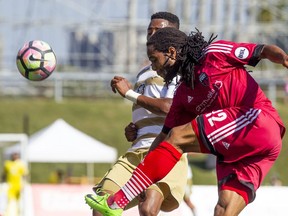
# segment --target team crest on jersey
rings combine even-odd
[[[235,56],[240,59],[246,59],[249,55],[249,50],[247,48],[243,47],[238,47],[235,51]]]
[[[205,72],[201,72],[201,74],[199,76],[199,80],[201,84],[205,86],[209,86],[209,80],[207,74]]]
[[[143,95],[144,93],[145,88],[145,84],[144,83],[140,85],[137,87],[137,88],[136,92]]]

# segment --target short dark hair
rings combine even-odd
[[[178,16],[169,12],[158,12],[151,15],[151,20],[156,19],[162,19],[166,20],[173,25],[178,29],[180,28],[180,22]]]

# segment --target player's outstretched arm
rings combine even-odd
[[[260,58],[262,59],[266,59],[270,60],[270,61],[278,64],[282,64],[284,67],[288,68],[288,56],[286,52],[282,49],[279,47],[275,45],[264,45],[264,46],[261,53]]]
[[[150,111],[155,114],[160,115],[167,115],[168,111],[169,112],[173,99],[169,98],[152,98],[142,95],[140,95],[137,99],[137,104],[146,109]]]
[[[128,80],[124,78],[119,76],[115,76],[111,81],[110,86],[111,84],[112,91],[116,93],[117,92],[123,97],[128,99],[155,114],[160,115],[165,115],[168,113],[172,103],[172,99],[168,98],[154,98],[148,97],[144,95],[139,94],[132,90],[132,86],[128,81]]]

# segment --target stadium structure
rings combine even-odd
[[[286,29],[288,21],[288,2],[284,0],[159,0],[85,0],[81,1],[71,0],[49,0],[45,1],[29,0],[18,0],[14,1],[0,1],[0,58],[1,94],[15,94],[36,95],[40,92],[37,88],[40,83],[34,83],[29,87],[25,86],[26,81],[17,76],[11,75],[16,73],[15,60],[15,55],[24,42],[35,39],[40,39],[49,43],[56,53],[58,64],[56,71],[45,83],[41,83],[43,96],[54,97],[58,101],[64,96],[89,96],[105,95],[107,82],[113,74],[123,74],[127,77],[132,79],[137,71],[147,62],[143,60],[146,56],[146,30],[151,14],[158,11],[169,11],[178,15],[181,21],[181,30],[188,33],[196,27],[207,37],[213,33],[218,35],[219,39],[233,40],[241,42],[270,43],[276,44],[288,51],[288,34]],[[269,90],[271,99],[276,100],[278,88],[283,88],[286,70],[262,60],[262,64],[253,70],[253,76]],[[85,82],[85,86],[91,90],[78,88],[73,91],[68,90],[77,82]],[[93,84],[89,84],[93,80]]]

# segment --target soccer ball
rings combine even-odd
[[[49,44],[43,41],[39,40],[34,40],[24,44],[22,48],[18,52],[16,60],[17,67],[19,71],[23,76],[29,80],[36,81],[40,81],[45,79],[49,77],[54,70],[56,66],[56,57],[54,52]]]

